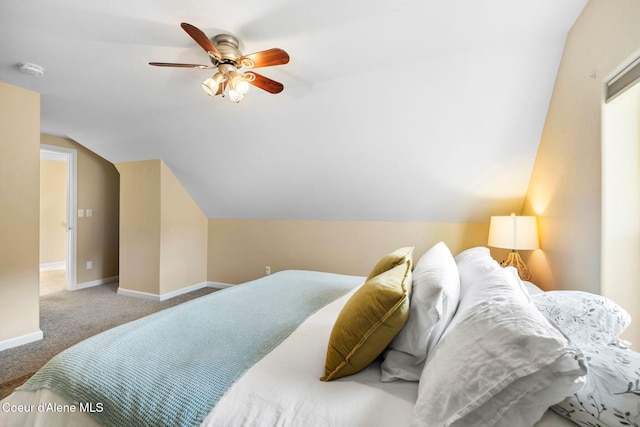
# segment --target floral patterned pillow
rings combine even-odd
[[[531,296],[538,310],[577,346],[606,346],[610,344],[620,345],[619,336],[631,321],[630,315],[621,307],[611,300],[599,295],[580,291],[550,291]]]
[[[582,349],[588,364],[588,372],[585,385],[574,394],[555,406],[550,407],[553,411],[583,427],[597,427],[632,426],[638,427],[640,423],[640,353],[612,346],[606,347],[586,347]]]

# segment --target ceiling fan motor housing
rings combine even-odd
[[[231,35],[227,34],[220,34],[215,36],[212,40],[214,44],[222,56],[223,62],[233,63],[236,67],[239,63],[241,57],[243,56],[239,49],[239,42],[237,38]]]

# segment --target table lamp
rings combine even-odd
[[[499,248],[511,249],[508,258],[499,264],[504,267],[511,266],[516,268],[521,279],[524,280],[529,280],[531,275],[529,270],[517,251],[520,250],[534,250],[539,248],[537,225],[535,216],[517,216],[513,213],[509,216],[492,216],[489,231],[488,246]]]

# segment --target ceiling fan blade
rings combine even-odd
[[[280,83],[254,72],[249,72],[245,73],[246,78],[247,76],[247,81],[251,84],[270,93],[275,94],[282,92],[284,86]]]
[[[284,50],[277,48],[267,50],[246,55],[240,58],[240,60],[243,66],[249,68],[258,68],[285,64],[289,62],[290,58],[288,54]]]
[[[186,68],[207,69],[212,69],[216,67],[197,64],[172,63],[154,62],[149,62],[149,65],[167,67],[179,67]]]
[[[205,33],[196,27],[190,24],[182,22],[181,26],[203,49],[209,53],[209,55],[219,60],[221,57],[220,53],[215,46],[211,40],[207,37]]]

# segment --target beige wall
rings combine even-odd
[[[179,289],[206,281],[207,227],[207,219],[200,209],[182,187],[165,163],[160,160],[119,163],[116,166],[121,175],[120,201],[120,285],[122,289],[160,296]]]
[[[437,242],[444,240],[454,255],[469,247],[486,245],[489,224],[451,223],[318,221],[249,220],[209,219],[208,281],[236,284],[263,276],[267,265],[271,267],[271,272],[289,269],[303,269],[355,275],[367,275],[379,258],[397,248],[404,246],[415,246],[416,259]]]
[[[77,149],[77,209],[92,209],[92,216],[77,218],[77,281],[79,285],[86,283],[119,276],[119,196],[120,177],[114,165],[71,139],[45,134],[41,134],[41,144]],[[92,261],[93,269],[86,269],[87,261]]]
[[[546,289],[578,289],[600,293],[601,267],[601,224],[602,220],[601,189],[601,142],[604,84],[621,65],[625,65],[640,50],[640,27],[636,18],[640,15],[640,3],[636,0],[591,0],[569,33],[551,101],[527,195],[523,213],[538,215],[542,251],[535,251],[529,259],[529,267],[539,277],[538,282]]]
[[[159,295],[160,267],[160,161],[155,161],[117,163],[116,167],[120,174],[120,267],[119,284],[120,288]]]
[[[0,342],[39,333],[39,192],[40,94],[0,82],[0,207],[0,234],[1,238],[0,251]]]
[[[207,243],[208,221],[205,215],[184,188],[164,162],[160,162],[161,174],[161,211],[160,294],[165,294],[190,285],[201,283],[207,281]]]
[[[66,201],[67,183],[67,166],[65,162],[42,159],[40,163],[40,250],[39,261],[40,265],[47,264],[64,263],[66,259],[66,234],[67,230],[66,219],[66,213],[67,205]]]

